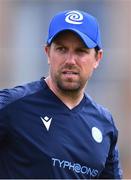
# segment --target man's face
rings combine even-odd
[[[58,89],[65,91],[78,91],[84,88],[86,84],[86,83],[91,76],[93,71],[97,67],[102,56],[102,52],[100,51],[96,56],[96,53],[94,49],[88,49],[81,40],[76,34],[70,31],[66,31],[59,34],[55,39],[50,46],[46,46],[45,50],[48,57],[48,62],[50,65],[50,73],[49,75],[52,81],[51,81],[53,86]]]

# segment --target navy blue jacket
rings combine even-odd
[[[50,90],[45,81],[42,79],[39,81],[33,82],[22,86],[18,86],[14,88],[0,91],[0,178],[26,178],[61,179],[93,179],[95,178],[120,179],[122,174],[119,164],[119,159],[118,150],[116,144],[117,142],[118,132],[114,124],[111,114],[104,108],[96,103],[86,94],[80,103],[80,104],[71,110]]]

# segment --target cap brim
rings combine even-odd
[[[72,28],[67,28],[69,29],[63,29],[57,32],[55,35],[48,39],[47,43],[50,44],[57,35],[62,32],[68,30],[75,32],[80,38],[88,48],[93,48],[97,46],[97,44],[86,35],[83,33],[77,30]]]

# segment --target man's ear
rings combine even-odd
[[[50,46],[46,45],[44,46],[44,50],[47,56],[48,64],[50,64]]]
[[[94,67],[95,70],[99,65],[99,64],[103,57],[103,51],[104,50],[100,49],[97,54],[96,57],[96,61]]]

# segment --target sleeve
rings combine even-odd
[[[11,105],[10,107],[10,105],[17,100],[27,95],[28,94],[34,93],[36,90],[37,89],[33,87],[35,86],[39,88],[38,83],[33,83],[35,82],[28,84],[27,84],[23,86],[17,86],[13,88],[9,89],[6,89],[0,90],[0,142],[2,141],[4,137],[7,137],[5,136],[9,133],[7,133],[9,130],[8,122],[10,115],[11,112],[9,113]]]
[[[8,130],[7,125],[7,120],[4,113],[3,114],[3,110],[1,111],[0,109],[0,144],[1,146],[1,142],[4,141],[5,138],[7,134],[7,128]]]
[[[114,127],[115,128],[114,131],[113,135],[112,135],[110,148],[108,156],[106,162],[104,170],[102,171],[99,177],[101,179],[122,179],[123,173],[121,167],[120,161],[119,152],[117,144],[118,132],[116,128]]]
[[[0,91],[0,144],[1,146],[1,142],[4,141],[5,138],[7,134],[7,128],[8,130],[7,125],[7,111],[6,106],[8,103],[9,99],[9,95],[8,91],[2,90],[4,91]]]

